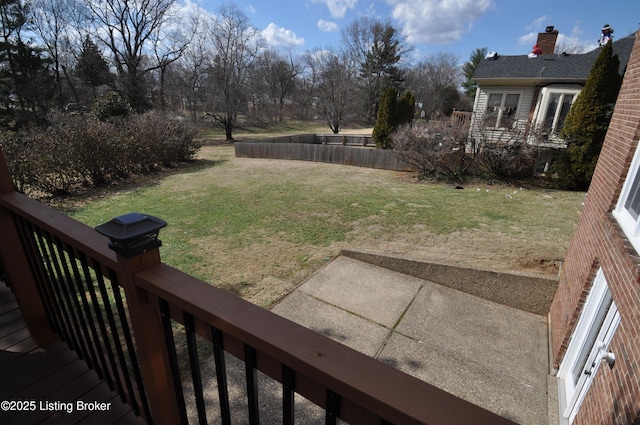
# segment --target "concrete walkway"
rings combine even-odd
[[[554,396],[555,387],[547,384],[554,379],[548,379],[548,342],[546,317],[507,306],[419,278],[344,256],[340,256],[305,282],[273,308],[273,312],[290,319],[493,412],[523,425],[552,424],[555,413],[547,394]]]

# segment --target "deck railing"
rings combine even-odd
[[[0,153],[0,258],[33,339],[42,346],[56,338],[64,339],[147,423],[167,424],[186,423],[294,423],[297,414],[321,416],[326,424],[337,423],[338,419],[355,424],[509,424],[513,423],[332,340],[175,269],[161,262],[159,250],[155,248],[129,258],[108,248],[108,239],[95,230],[14,191],[4,159]]]
[[[451,127],[464,127],[468,128],[470,126],[471,120],[473,114],[472,112],[458,111],[453,111],[451,115],[450,122]]]

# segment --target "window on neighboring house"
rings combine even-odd
[[[552,93],[550,98],[544,123],[546,129],[548,129],[553,133],[558,133],[564,127],[564,122],[573,102],[575,95],[566,93]]]
[[[541,90],[535,114],[535,122],[539,125],[543,126],[544,130],[552,134],[556,134],[560,132],[564,125],[565,120],[574,101],[582,88],[579,86],[562,86],[557,85],[545,87]]]
[[[486,128],[504,128],[513,126],[517,119],[517,112],[520,99],[520,94],[512,93],[493,93],[488,96],[487,107],[483,120],[483,126]]]
[[[640,149],[637,147],[617,204],[613,212],[613,214],[626,236],[634,247],[636,251],[640,253]]]
[[[574,330],[566,353],[558,371],[560,419],[562,425],[571,424],[578,412],[581,404],[596,374],[620,321],[620,317],[603,272],[600,268],[594,280],[592,287],[583,306],[578,321]]]

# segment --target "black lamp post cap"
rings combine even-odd
[[[162,243],[158,238],[159,230],[167,225],[165,221],[157,217],[134,212],[119,216],[106,223],[97,226],[95,230],[109,238],[111,242],[108,247],[128,258],[140,254],[150,249],[159,247]]]

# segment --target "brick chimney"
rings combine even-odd
[[[553,54],[555,49],[556,42],[558,37],[558,30],[554,30],[554,26],[547,26],[545,32],[538,34],[537,44],[542,50],[542,54]]]

